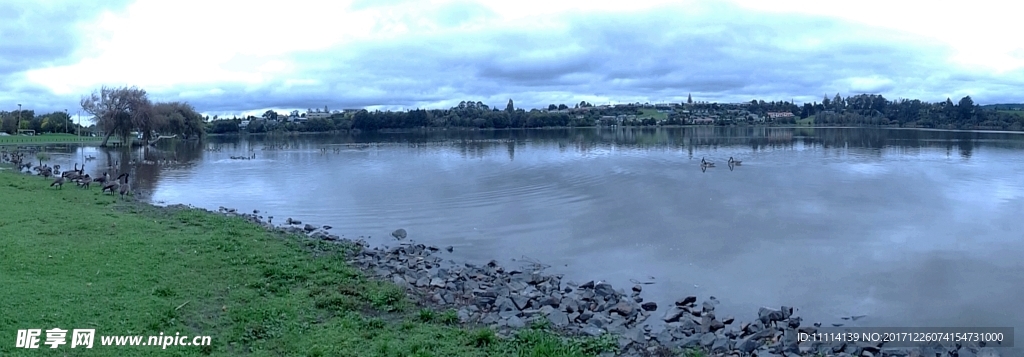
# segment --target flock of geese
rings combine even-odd
[[[100,185],[101,193],[119,194],[122,200],[133,194],[129,180],[130,173],[124,172],[112,179],[106,170],[100,177],[93,177],[84,171],[86,167],[83,163],[80,168],[77,162],[72,170],[62,170],[60,165],[51,166],[40,161],[38,165],[33,166],[31,161],[25,162],[24,153],[3,151],[0,155],[0,160],[13,164],[22,172],[34,173],[47,179],[53,178],[49,186],[61,190],[65,184],[74,184],[81,189],[90,189],[93,184]],[[117,164],[115,161],[108,169],[115,169]]]
[[[702,172],[706,172],[707,169],[715,167],[715,163],[711,161],[707,161],[704,157],[702,157],[700,165]],[[742,161],[736,160],[730,155],[728,162],[728,166],[731,172],[736,166],[741,166]]]

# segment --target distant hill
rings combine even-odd
[[[997,110],[1024,110],[1024,103],[1005,103],[1001,104],[996,104],[982,105],[981,107],[982,109]]]

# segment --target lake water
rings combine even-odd
[[[214,210],[223,206],[275,216],[274,223],[289,217],[318,225],[331,224],[334,233],[351,238],[368,236],[371,243],[395,245],[389,233],[403,227],[416,242],[456,248],[451,258],[483,263],[493,259],[510,266],[525,260],[542,262],[576,282],[603,279],[628,290],[632,281],[655,282],[644,286],[644,298],[660,303],[658,316],[672,301],[687,295],[716,296],[722,303],[718,310],[748,322],[760,306],[794,305],[806,320],[860,326],[1024,326],[1024,134],[845,128],[704,128],[541,130],[531,131],[440,131],[413,133],[321,136],[213,138],[201,146],[178,143],[175,152],[155,149],[133,151],[151,160],[178,158],[179,164],[135,164],[135,188],[157,203],[185,203]],[[70,149],[78,156],[95,155],[94,168],[125,153],[86,147]],[[700,170],[701,157],[717,162],[717,167]],[[744,162],[732,170],[725,164],[730,155]],[[839,319],[851,315],[867,315],[854,322]],[[231,160],[253,153],[255,160]]]

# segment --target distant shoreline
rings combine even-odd
[[[480,131],[532,131],[578,129],[623,129],[628,128],[633,129],[638,128],[643,129],[674,128],[750,128],[811,129],[879,129],[912,130],[944,132],[965,132],[1019,134],[1024,134],[1024,130],[1017,131],[1011,130],[981,129],[950,129],[888,126],[889,125],[857,126],[789,125],[728,125],[724,126],[691,124],[684,125],[632,126],[557,126],[530,128],[480,128],[458,127],[428,127],[401,129],[381,129],[373,131],[367,131],[356,129],[327,131],[323,132],[302,132],[294,131],[251,133],[244,132],[232,133],[206,134],[207,136],[214,137],[255,136],[289,136],[312,135],[328,135],[368,133],[403,133],[449,131],[469,132]]]

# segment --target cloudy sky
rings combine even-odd
[[[258,114],[267,109],[346,108],[448,108],[465,99],[503,106],[510,97],[521,107],[538,107],[553,103],[602,103],[682,101],[691,92],[695,100],[736,102],[754,99],[819,101],[823,95],[877,93],[891,99],[908,98],[936,101],[970,95],[979,103],[1024,102],[1024,44],[1019,17],[1024,5],[1007,1],[929,2],[859,0],[850,2],[738,0],[732,1],[523,1],[412,1],[406,0],[290,1],[6,0],[0,3],[0,110],[16,109],[18,103],[37,111],[77,110],[80,97],[103,85],[138,85],[158,101],[187,101],[208,114]]]

